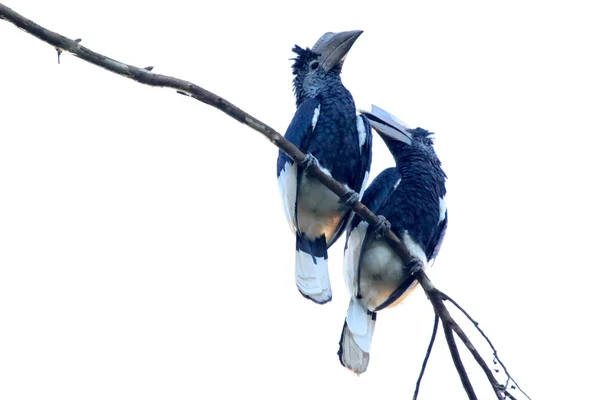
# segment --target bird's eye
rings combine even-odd
[[[314,61],[310,63],[310,69],[314,71],[315,70],[319,67],[319,63],[318,61]]]

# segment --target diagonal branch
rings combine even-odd
[[[86,61],[120,75],[150,86],[171,88],[188,95],[202,102],[218,109],[238,121],[248,126],[262,134],[297,163],[303,161],[306,155],[271,127],[250,115],[223,98],[188,81],[164,75],[153,73],[146,69],[126,64],[95,52],[81,45],[76,41],[46,29],[32,21],[20,15],[4,5],[0,4],[0,16],[23,30],[61,50],[72,54]],[[344,186],[325,173],[317,165],[313,165],[307,170],[316,178],[339,197],[345,195],[348,191]],[[405,264],[409,263],[412,259],[403,242],[389,230],[384,236],[398,253]],[[356,214],[373,226],[378,223],[377,217],[359,201],[354,208]]]
[[[193,83],[180,79],[151,72],[152,67],[140,68],[126,64],[95,52],[79,44],[80,39],[73,40],[47,29],[24,17],[0,3],[0,19],[10,22],[26,32],[55,47],[59,55],[63,52],[68,52],[83,60],[125,77],[150,86],[170,88],[218,109],[239,122],[259,132],[296,162],[302,162],[307,156],[272,128],[221,97]],[[422,270],[415,267],[415,275],[432,303],[435,311],[441,320],[445,330],[447,341],[453,355],[458,355],[452,332],[453,329],[465,344],[470,343],[451,316],[443,303],[443,298]],[[311,174],[340,198],[349,192],[344,186],[325,173],[315,164],[307,169]],[[421,265],[420,261],[412,257],[404,244],[391,230],[386,230],[384,237],[398,254],[405,265]],[[471,399],[476,399],[460,357],[452,357],[465,389]],[[380,220],[366,207],[359,201],[354,207],[354,212],[372,226],[376,226]],[[480,363],[481,368],[486,372],[499,399],[503,398],[498,394],[500,386],[485,363]],[[471,353],[477,358],[483,359],[472,345]]]

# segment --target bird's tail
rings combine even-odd
[[[309,240],[302,235],[298,234],[296,238],[296,286],[303,296],[319,304],[324,304],[328,302],[332,299],[332,294],[328,271],[327,258],[327,245],[325,235],[313,240]]]
[[[368,367],[369,359],[369,352],[376,321],[376,313],[368,311],[360,301],[352,297],[348,310],[342,333],[340,340],[338,354],[341,364],[347,368],[358,374],[364,373]]]

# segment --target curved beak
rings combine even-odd
[[[380,135],[384,139],[391,139],[405,143],[412,146],[412,134],[407,130],[409,129],[406,124],[393,115],[382,109],[372,104],[372,110],[371,112],[360,110],[359,111],[368,118],[372,126]]]
[[[359,30],[334,33],[330,32],[325,33],[314,45],[311,50],[316,53],[320,54],[321,61],[321,66],[327,71],[328,71],[338,64],[342,65],[348,52],[356,40],[364,31]]]

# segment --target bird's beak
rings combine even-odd
[[[359,111],[368,118],[372,126],[380,135],[384,139],[391,139],[405,143],[412,146],[412,135],[405,123],[386,111],[372,104],[372,112],[361,110]]]
[[[314,45],[311,50],[320,55],[320,61],[322,68],[328,71],[338,64],[343,64],[345,57],[356,40],[364,31],[359,30],[335,33],[331,32],[325,33]]]

